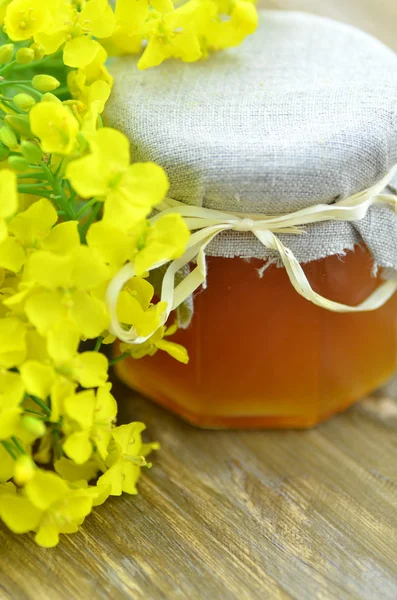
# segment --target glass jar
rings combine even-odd
[[[211,428],[268,428],[309,427],[343,410],[375,389],[392,375],[397,366],[397,293],[383,306],[375,311],[344,314],[328,311],[313,304],[299,295],[293,288],[284,269],[270,266],[260,279],[258,272],[264,261],[208,257],[208,287],[194,297],[194,315],[189,329],[178,331],[173,340],[187,347],[190,357],[189,365],[180,364],[164,353],[158,352],[154,357],[120,362],[117,367],[120,378],[127,384],[196,425]],[[352,305],[360,304],[380,283],[382,278],[372,276],[372,259],[370,253],[361,246],[343,256],[332,256],[306,264],[304,270],[314,290],[332,300]]]

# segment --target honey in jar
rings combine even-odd
[[[397,294],[377,311],[352,314],[339,314],[316,306],[297,294],[293,288],[284,269],[273,266],[268,268],[262,278],[257,275],[260,261],[209,257],[208,286],[195,297],[194,313],[191,324],[186,330],[180,330],[173,339],[188,348],[190,358],[189,365],[180,364],[164,353],[136,361],[132,359],[118,363],[118,374],[124,382],[197,425],[208,427],[309,427],[344,409],[373,390],[393,374],[397,364]],[[367,250],[357,248],[342,259],[332,256],[307,264],[305,271],[314,290],[339,302],[358,304],[379,284],[380,278],[374,279],[371,273],[372,261]]]

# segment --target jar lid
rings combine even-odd
[[[349,196],[372,185],[383,177],[397,161],[397,59],[395,54],[376,39],[350,26],[304,13],[276,11],[261,11],[258,32],[246,39],[241,47],[211,56],[208,60],[193,64],[171,61],[153,69],[139,72],[136,57],[118,58],[111,66],[116,84],[106,112],[107,123],[123,131],[132,141],[134,161],[156,161],[165,168],[171,183],[170,196],[183,202],[212,208],[269,214],[291,212],[309,205]]]
[[[170,197],[186,204],[224,211],[273,215],[285,214],[323,203],[329,204],[371,187],[383,178],[397,162],[397,58],[394,52],[372,37],[350,26],[302,13],[278,11],[261,11],[258,31],[239,48],[211,56],[207,61],[187,65],[179,61],[169,61],[154,69],[138,71],[136,57],[120,57],[110,65],[116,84],[105,115],[106,123],[124,132],[132,142],[133,160],[157,162],[165,168],[170,180]],[[377,266],[397,268],[397,218],[393,206],[371,206],[364,218],[354,223],[328,221],[306,226],[306,236],[281,234],[280,238],[302,263],[332,254],[340,254],[364,240],[372,253]],[[263,257],[278,262],[278,256],[247,231],[226,231],[215,238],[207,248],[206,253],[223,256]]]

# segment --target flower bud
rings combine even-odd
[[[41,101],[44,102],[52,102],[60,104],[62,104],[62,102],[58,97],[51,93],[45,93],[42,98]]]
[[[36,466],[31,457],[26,454],[19,456],[15,463],[15,468],[14,479],[17,485],[24,485],[28,483],[32,480],[35,475],[36,470]]]
[[[1,142],[0,143],[0,162],[7,159],[9,155],[9,148],[6,146]]]
[[[30,166],[26,159],[21,156],[10,156],[8,160],[8,163],[10,167],[14,170],[19,173],[21,173],[25,172],[29,170]]]
[[[11,149],[14,149],[18,147],[18,140],[14,132],[11,128],[6,125],[3,125],[0,129],[0,141],[6,146]]]
[[[35,54],[33,49],[29,48],[21,48],[17,50],[15,58],[18,64],[28,64],[32,62],[35,58]]]
[[[12,58],[14,50],[14,45],[10,43],[11,44],[7,44],[0,46],[0,64],[5,64],[9,62]]]
[[[33,88],[39,91],[44,93],[46,92],[50,92],[56,89],[60,86],[60,82],[56,78],[52,76],[43,74],[35,75],[32,80],[32,84]]]
[[[34,52],[35,61],[36,60],[41,60],[45,55],[45,47],[38,43],[33,43],[30,47]]]
[[[23,415],[21,419],[21,425],[24,430],[38,438],[43,436],[46,432],[46,427],[42,420],[39,419],[32,415]]]
[[[29,117],[26,115],[7,115],[4,119],[5,123],[10,127],[17,133],[25,137],[33,137],[30,127],[29,121]]]
[[[42,161],[42,152],[38,145],[30,141],[23,141],[21,144],[21,151],[24,158],[30,163],[36,164]]]
[[[25,93],[21,93],[14,96],[13,100],[17,107],[25,111],[29,111],[34,105],[36,102],[34,98],[30,95]]]

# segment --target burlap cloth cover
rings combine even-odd
[[[139,72],[135,56],[117,59],[110,65],[116,84],[106,112],[106,123],[123,131],[131,139],[134,161],[154,161],[166,168],[171,184],[169,196],[185,203],[228,211],[268,214],[288,213],[317,203],[330,203],[372,186],[397,163],[397,59],[395,54],[374,38],[349,26],[306,14],[292,12],[262,11],[258,31],[240,47],[210,57],[208,61],[190,64],[173,61],[151,70]],[[397,269],[397,217],[392,206],[373,206],[363,220],[354,223],[328,222],[308,225],[303,236],[280,234],[280,239],[302,263],[334,254],[342,254],[362,241],[371,249],[375,266]],[[207,255],[256,257],[278,262],[274,252],[265,248],[250,232],[225,232],[210,244]]]

